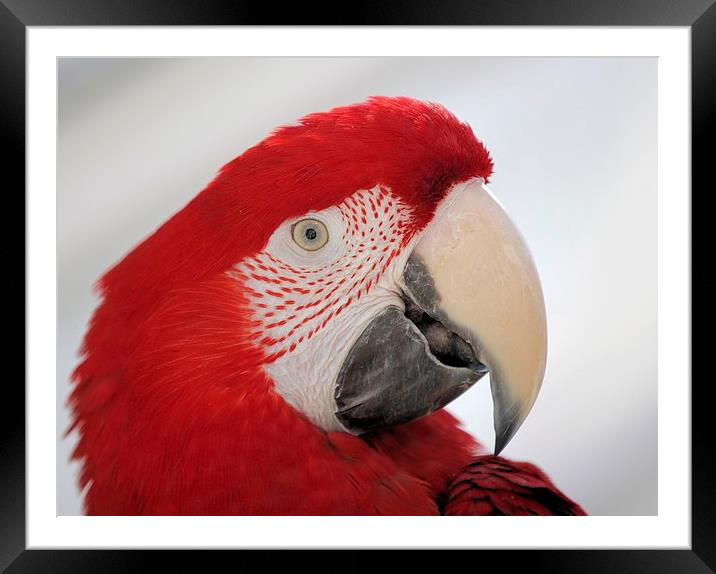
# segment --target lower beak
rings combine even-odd
[[[361,432],[391,426],[417,418],[440,408],[461,394],[489,371],[494,406],[495,452],[500,453],[524,421],[536,399],[545,372],[547,341],[544,301],[538,274],[525,241],[502,207],[480,180],[476,178],[456,188],[438,210],[407,262],[402,281],[406,308],[388,307],[367,327],[351,350],[340,371],[336,391],[337,417],[347,429]]]

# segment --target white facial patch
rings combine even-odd
[[[352,345],[379,311],[390,305],[403,307],[398,284],[411,250],[405,239],[406,227],[411,217],[411,211],[382,186],[366,190],[359,190],[339,205],[319,212],[311,212],[283,223],[272,235],[263,251],[238,263],[231,273],[244,284],[257,325],[255,335],[257,343],[267,350],[265,368],[275,383],[275,389],[291,404],[302,412],[315,424],[328,431],[344,429],[335,417],[334,387],[339,370]],[[303,249],[293,237],[294,226],[307,219],[323,223],[328,233],[328,240],[323,247],[314,251]]]

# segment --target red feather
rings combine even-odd
[[[541,470],[529,463],[511,461],[498,456],[480,456],[465,468],[454,480],[448,488],[448,497],[444,510],[445,515],[586,515],[584,510],[560,491]]]

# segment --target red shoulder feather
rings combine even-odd
[[[444,515],[586,515],[585,511],[556,487],[543,471],[530,463],[513,461],[497,456],[480,456],[465,468],[453,481],[448,489],[448,498],[444,510]]]

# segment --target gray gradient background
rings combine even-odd
[[[656,59],[650,58],[464,58],[322,58],[62,59],[58,61],[57,257],[58,261],[57,450],[58,515],[81,514],[81,500],[74,481],[78,466],[67,462],[76,437],[62,438],[70,419],[64,405],[83,332],[97,301],[90,287],[100,274],[187,202],[212,178],[218,168],[281,124],[290,123],[303,114],[357,101],[374,94],[403,95],[440,102],[470,124],[492,153],[497,167],[490,186],[520,227],[533,252],[544,285],[549,327],[549,354],[544,386],[532,413],[503,455],[540,464],[562,489],[596,515],[644,515],[657,513],[657,333]],[[448,407],[488,446],[493,446],[492,409],[487,378]]]

